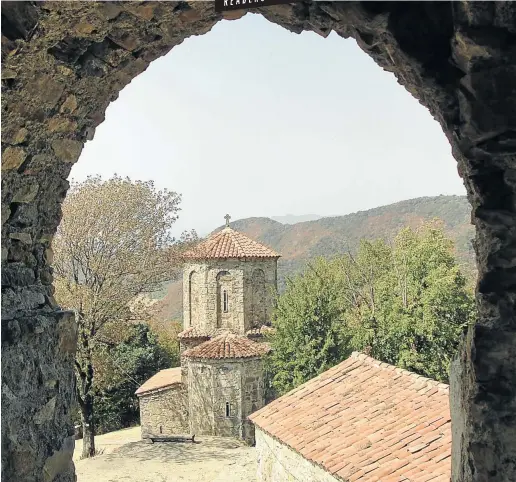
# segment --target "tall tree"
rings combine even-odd
[[[158,191],[151,182],[133,181],[116,176],[105,181],[98,177],[90,177],[84,183],[73,184],[63,206],[63,217],[53,242],[56,298],[61,307],[75,311],[78,330],[78,345],[75,365],[77,394],[83,428],[83,458],[95,455],[94,399],[93,394],[95,370],[94,355],[97,348],[114,340],[121,342],[126,332],[125,325],[145,319],[149,305],[143,296],[160,288],[165,280],[170,278],[180,260],[170,230],[177,217],[181,195],[166,190]]]
[[[356,266],[362,274],[377,268],[377,275],[374,284],[374,314],[364,312],[359,304],[352,304],[343,316],[347,328],[352,336],[351,343],[355,349],[367,351],[374,357],[437,380],[447,382],[449,365],[461,335],[467,325],[473,321],[475,311],[473,295],[455,260],[452,241],[446,237],[440,223],[429,221],[415,230],[408,228],[399,231],[391,247],[383,243],[384,247],[373,254],[372,243],[363,241],[359,249]],[[361,294],[370,294],[370,283],[358,283],[357,292]]]
[[[311,263],[304,273],[287,282],[286,290],[278,299],[273,320],[275,331],[271,338],[272,351],[267,363],[267,372],[271,374],[273,388],[276,393],[282,394],[336,364],[346,356],[347,345],[340,322],[342,310],[338,292],[335,288],[336,273],[331,262],[321,258]]]
[[[432,222],[422,225],[417,231],[407,228],[400,231],[391,246],[382,240],[363,241],[355,254],[349,253],[331,260],[321,260],[290,282],[284,294],[279,297],[273,321],[276,331],[272,338],[273,351],[267,367],[272,373],[273,384],[279,393],[286,392],[346,358],[352,350],[363,351],[378,359],[438,380],[447,381],[450,360],[456,350],[462,331],[473,319],[475,311],[473,295],[454,258],[453,244],[445,235],[440,223]]]

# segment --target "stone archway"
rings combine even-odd
[[[2,2],[2,306],[2,476],[7,480],[74,481],[71,453],[73,442],[69,412],[72,399],[75,338],[73,317],[59,310],[53,297],[50,241],[60,220],[60,204],[67,192],[70,167],[78,160],[84,142],[92,139],[109,103],[117,97],[119,91],[152,62],[191,35],[206,34],[221,17],[208,2],[129,3],[57,2]],[[508,481],[516,479],[516,416],[516,135],[516,4],[507,2],[304,2],[255,10],[271,21],[297,33],[308,29],[326,37],[332,29],[343,37],[354,37],[362,49],[381,67],[394,73],[404,87],[431,111],[449,139],[473,209],[472,219],[476,227],[479,322],[469,333],[453,372],[452,393],[454,442],[453,481]],[[243,11],[226,14],[237,19]]]

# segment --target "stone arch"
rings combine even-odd
[[[5,398],[2,413],[2,466],[5,479],[39,479],[44,472],[63,482],[73,480],[71,421],[69,415],[73,392],[73,362],[76,339],[73,317],[59,309],[52,296],[51,240],[61,217],[60,204],[67,192],[70,167],[79,158],[84,142],[92,139],[109,103],[117,97],[119,91],[156,59],[191,35],[206,34],[222,17],[209,2],[120,3],[4,2],[2,6],[2,319],[2,382]],[[515,398],[516,290],[514,259],[516,240],[516,176],[514,164],[514,133],[516,129],[516,72],[514,61],[516,5],[511,2],[304,2],[252,10],[294,32],[313,31],[325,37],[333,30],[343,37],[352,37],[379,66],[394,73],[401,84],[432,112],[449,140],[472,205],[476,233],[478,322],[469,332],[452,372],[453,480],[516,480],[514,440],[516,436]],[[43,426],[33,420],[51,399],[55,410]],[[238,18],[244,11],[225,14],[227,18]]]
[[[235,305],[233,283],[234,279],[230,272],[225,270],[218,272],[216,277],[217,291],[216,289],[217,297],[217,309],[216,328],[233,328],[233,322],[235,310]]]
[[[253,326],[260,326],[266,323],[266,307],[267,300],[266,285],[266,280],[264,271],[259,268],[253,269],[251,280],[252,291],[251,306],[251,322]]]
[[[200,309],[199,305],[200,301],[199,295],[200,287],[200,275],[197,271],[193,270],[189,275],[188,284],[188,291],[189,315],[188,326],[199,326],[199,319]]]

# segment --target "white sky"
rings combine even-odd
[[[345,40],[333,33],[326,40],[312,33],[293,34],[256,15],[248,14],[239,21],[221,21],[206,35],[189,39],[155,62],[122,91],[118,99],[108,107],[105,122],[98,127],[93,141],[88,142],[70,177],[80,181],[90,174],[101,174],[105,179],[115,173],[135,179],[154,180],[157,187],[169,189],[183,194],[182,210],[174,234],[193,228],[203,235],[225,222],[223,216],[228,212],[234,220],[246,217],[313,213],[325,216],[345,214],[415,197],[444,194],[466,194],[449,145],[440,127],[423,106],[398,84],[393,75],[380,69],[352,40]]]

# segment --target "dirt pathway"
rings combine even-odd
[[[77,474],[77,482],[238,482],[256,481],[256,458],[255,449],[232,439],[212,437],[200,437],[197,443],[162,443],[148,444],[140,440],[140,428],[136,427],[96,437],[97,448],[104,453],[91,459],[79,460],[82,441],[77,441],[74,457]]]

